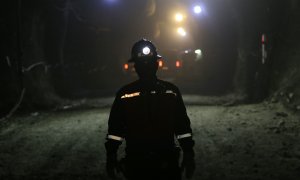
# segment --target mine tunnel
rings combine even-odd
[[[0,58],[0,179],[110,179],[106,171],[106,154],[105,145],[111,108],[120,88],[139,79],[134,63],[128,62],[131,57],[133,44],[143,38],[151,41],[157,49],[157,78],[175,85],[180,90],[193,133],[196,168],[192,179],[275,179],[297,180],[300,176],[300,145],[299,141],[300,79],[299,47],[300,33],[300,3],[296,0],[251,0],[246,1],[230,0],[148,0],[144,1],[132,0],[55,0],[49,1],[27,0],[12,0],[1,5],[0,24],[1,39]],[[120,159],[124,156],[126,143],[122,143],[117,153]],[[133,97],[140,94],[132,93],[121,97]],[[117,178],[125,179],[121,172]]]

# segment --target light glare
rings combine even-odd
[[[177,30],[178,34],[182,36],[186,36],[186,31],[181,27],[180,26]]]
[[[149,47],[144,47],[143,50],[143,54],[145,55],[147,55],[151,52],[150,51]]]
[[[198,5],[194,6],[194,11],[197,15],[198,14],[202,12],[202,8]]]
[[[202,53],[200,49],[196,49],[195,52],[196,54],[201,55]]]
[[[129,66],[126,62],[124,65],[124,69],[127,70],[129,69]]]
[[[180,13],[176,13],[175,18],[176,21],[179,22],[183,21],[183,15]]]
[[[163,63],[161,59],[159,62],[159,67],[163,67]]]
[[[181,65],[180,62],[181,61],[177,60],[175,65],[178,69]]]

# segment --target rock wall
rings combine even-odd
[[[272,102],[280,101],[290,108],[294,110],[300,111],[300,40],[300,4],[298,1],[292,0],[289,5],[288,13],[285,17],[285,21],[281,24],[282,30],[277,36],[277,40],[272,51],[271,57],[273,62],[272,63],[271,82],[270,93],[271,97],[270,98]]]

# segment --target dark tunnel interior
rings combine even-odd
[[[132,49],[133,44],[144,37],[155,45],[160,56],[157,60],[157,78],[176,85],[180,91],[170,93],[182,95],[186,113],[191,122],[191,128],[193,132],[196,167],[193,179],[216,180],[221,179],[278,180],[276,179],[298,180],[300,176],[300,130],[299,112],[300,108],[300,1],[296,0],[162,0],[43,0],[11,0],[3,2],[0,7],[0,173],[0,179],[109,179],[106,170],[106,156],[104,143],[107,139],[108,120],[114,101],[114,97],[118,97],[121,88],[139,78],[134,68],[134,64],[127,61],[133,56]],[[162,114],[175,104],[163,102],[156,107]],[[137,92],[120,96],[121,99],[141,95]],[[118,153],[122,158],[126,144],[123,143]],[[126,106],[131,113],[136,111]],[[143,126],[147,126],[138,121]]]
[[[45,97],[48,93],[70,98],[103,96],[112,95],[118,85],[128,82],[136,78],[135,73],[124,70],[124,65],[130,57],[130,50],[132,43],[143,37],[153,41],[163,57],[164,68],[159,69],[158,76],[162,79],[170,80],[180,85],[186,93],[209,95],[223,95],[245,88],[249,90],[245,93],[252,97],[253,91],[264,91],[259,99],[267,98],[270,88],[269,84],[270,78],[265,77],[265,90],[255,90],[256,76],[260,68],[261,54],[261,35],[266,34],[269,43],[266,47],[270,57],[283,30],[281,26],[284,22],[284,17],[288,16],[288,5],[275,1],[271,3],[267,1],[247,2],[242,3],[235,1],[224,3],[218,0],[201,2],[203,6],[199,14],[193,13],[191,6],[196,3],[191,0],[186,2],[178,1],[146,1],[142,2],[109,0],[97,1],[57,1],[37,2],[33,0],[25,2],[11,1],[2,12],[2,32],[3,36],[2,47],[2,62],[3,81],[9,83],[3,91],[10,91],[10,86],[18,86],[14,96],[21,93],[22,86],[27,86],[33,94],[37,93]],[[173,19],[176,11],[182,13],[183,22],[177,22]],[[182,36],[177,32],[179,27],[184,27],[186,35]],[[21,72],[22,68],[30,67],[38,63],[26,73]],[[181,63],[181,68],[175,68],[174,63],[178,59]],[[8,58],[15,65],[11,66],[4,60]],[[39,87],[51,87],[46,91]],[[14,102],[13,98],[6,101]],[[28,97],[30,101],[34,97]],[[198,55],[194,52],[198,50]],[[271,69],[270,64],[267,69]]]

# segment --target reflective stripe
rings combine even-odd
[[[174,91],[170,90],[166,90],[166,92],[164,93],[170,94],[174,94],[176,97],[177,95]]]
[[[188,137],[192,137],[192,134],[191,133],[187,133],[185,134],[179,135],[178,134],[177,139],[187,138]]]
[[[134,97],[137,96],[141,95],[140,94],[140,92],[134,92],[136,93],[126,94],[122,96],[121,95],[121,99]]]
[[[112,135],[108,135],[107,138],[110,139],[117,140],[118,141],[122,141],[123,139],[123,138],[118,136]]]

